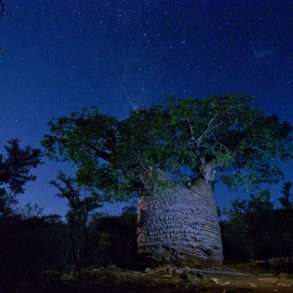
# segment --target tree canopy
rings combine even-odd
[[[0,212],[6,212],[10,209],[10,205],[16,200],[15,196],[19,194],[24,192],[24,187],[27,182],[35,180],[36,176],[31,173],[31,169],[37,167],[40,162],[40,150],[29,147],[22,148],[19,144],[19,141],[15,139],[8,141],[8,142],[4,149],[6,153],[5,155],[0,154]]]
[[[257,108],[254,100],[248,97],[237,95],[229,95],[220,97],[215,96],[204,99],[183,99],[169,98],[163,105],[155,105],[147,109],[139,109],[132,111],[126,119],[119,120],[107,115],[101,114],[95,107],[50,122],[50,133],[44,137],[43,144],[46,148],[48,156],[60,160],[69,160],[74,162],[77,168],[77,177],[80,183],[107,192],[119,193],[123,195],[132,193],[151,180],[158,180],[163,174],[174,181],[192,186],[197,178],[201,176],[208,180],[213,181],[215,175],[230,186],[235,187],[242,185],[253,186],[266,182],[273,183],[282,178],[282,172],[278,163],[292,158],[293,154],[292,131],[292,126],[275,115],[267,115]]]

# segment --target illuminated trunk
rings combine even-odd
[[[181,186],[146,195],[142,194],[138,206],[138,223],[137,232],[138,252],[153,261],[158,262],[185,263],[194,264],[210,262],[214,262],[221,263],[223,258],[222,249],[222,245],[218,220],[216,205],[213,197],[212,184],[203,178],[199,178],[191,188]]]

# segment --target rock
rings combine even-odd
[[[219,280],[216,278],[211,278],[210,281],[218,285],[219,284]]]
[[[73,274],[62,274],[62,276],[60,278],[61,281],[71,281],[75,280],[75,278]]]
[[[61,276],[62,278],[62,273],[54,271],[52,271],[48,270],[48,271],[43,272],[41,275],[43,279],[52,281],[56,280],[60,280]],[[0,292],[2,292],[1,290]]]
[[[166,272],[170,274],[176,273],[177,268],[174,266],[167,264],[169,265],[162,265],[156,268],[155,271],[160,272]]]
[[[253,288],[257,288],[257,285],[253,283],[250,283],[249,281],[248,285]]]
[[[104,271],[106,269],[103,267],[95,267],[97,268],[93,268],[92,271],[94,273],[100,273]]]
[[[117,265],[113,264],[109,265],[106,267],[106,268],[110,270],[117,270],[118,269]]]
[[[278,280],[279,279],[271,277],[267,277],[265,278],[259,278],[258,280],[263,283],[270,284],[276,284]]]
[[[278,287],[291,287],[292,285],[287,283],[279,282],[278,283]]]
[[[145,273],[149,273],[152,272],[152,269],[148,267],[145,269]]]
[[[175,273],[180,274],[180,275],[184,273],[184,269],[182,268],[176,268]]]
[[[185,272],[190,272],[191,270],[189,266],[186,266],[183,268]]]

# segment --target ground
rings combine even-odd
[[[104,268],[94,268],[85,270],[78,274],[74,273],[44,272],[41,279],[32,285],[30,282],[24,282],[16,292],[31,292],[29,293],[39,292],[61,293],[78,292],[128,293],[143,292],[149,293],[154,292],[158,293],[201,292],[217,292],[221,293],[242,292],[293,292],[293,274],[270,272],[263,272],[258,266],[247,265],[233,265],[209,268],[180,268],[172,266],[166,266],[153,269],[147,268],[141,271],[122,269],[115,266],[111,266]]]

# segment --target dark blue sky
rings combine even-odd
[[[10,137],[19,137],[23,143],[37,146],[47,128],[48,119],[80,110],[84,106],[96,105],[103,111],[124,118],[130,109],[159,102],[164,95],[175,94],[181,97],[203,97],[233,92],[239,92],[255,96],[260,107],[268,113],[274,112],[293,123],[293,0],[287,0],[161,0],[37,0],[31,1],[7,0],[5,16],[0,23],[0,47],[4,48],[0,56],[0,97],[1,101],[0,124],[0,137],[2,146]],[[28,186],[26,194],[22,198],[22,202],[38,203],[47,212],[64,213],[66,204],[54,196],[56,190],[47,183],[54,178],[59,165],[49,162],[38,169],[38,180]],[[219,204],[225,206],[235,194],[229,193],[220,185],[215,195]],[[286,180],[293,180],[293,166],[288,163],[285,167],[287,173]],[[280,187],[273,187],[275,197]]]

